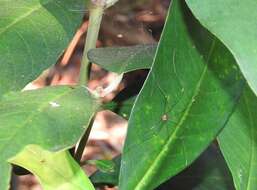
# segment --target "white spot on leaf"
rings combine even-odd
[[[55,102],[54,102],[50,102],[48,103],[52,106],[50,107],[56,108],[61,106],[57,103]]]

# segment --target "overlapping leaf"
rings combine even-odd
[[[11,166],[6,162],[11,158],[24,149],[28,145],[35,144],[40,146],[44,149],[51,151],[61,150],[73,146],[86,129],[89,122],[96,110],[98,104],[90,95],[85,88],[81,87],[72,88],[70,87],[60,86],[62,87],[51,87],[33,91],[29,91],[11,94],[3,97],[0,102],[0,150],[1,154],[0,161],[0,177],[1,181],[0,186],[0,190],[6,190],[8,186]]]
[[[205,27],[221,40],[228,48],[232,53],[237,61],[240,68],[251,88],[257,96],[257,50],[256,46],[257,42],[257,26],[256,22],[257,18],[257,0],[246,0],[242,1],[236,0],[219,0],[215,1],[211,0],[186,0],[188,5],[194,14]]]
[[[164,190],[168,189],[181,190],[234,190],[232,177],[221,153],[218,149],[219,148],[212,145],[189,167],[176,176],[172,178],[166,183],[159,188],[155,190]]]
[[[163,34],[157,50],[157,54],[152,68],[145,84],[134,105],[131,116],[129,120],[129,127],[122,158],[119,189],[124,190],[146,190],[153,189],[160,184],[183,169],[195,160],[204,149],[208,146],[225,124],[234,107],[235,103],[239,96],[243,85],[233,57],[219,41],[213,37],[196,22],[183,1],[174,0],[170,9]]]
[[[104,105],[103,104],[103,109],[105,109],[110,110],[116,113],[126,119],[130,118],[129,117],[133,106],[136,98],[136,96],[132,97],[131,97],[121,102],[117,101],[117,103],[115,100]]]
[[[43,149],[39,146],[35,145],[30,145],[25,147],[19,154],[9,160],[10,162],[21,166],[31,171],[39,179],[40,183],[44,190],[89,190],[95,190],[92,184],[82,169],[78,164],[73,158],[68,151],[51,152]]]
[[[103,48],[99,48],[91,50],[88,54],[88,57],[90,61],[99,65],[105,69],[109,71],[115,72],[119,74],[141,69],[149,68],[152,64],[157,45],[155,44],[149,44],[147,45],[141,45],[126,47]]]
[[[104,171],[98,170],[90,176],[90,180],[97,186],[102,185],[107,185],[105,184],[116,186],[118,185],[119,177],[120,164],[121,160],[121,156],[117,156],[117,157],[113,159],[114,167],[112,171]]]
[[[83,0],[79,0],[75,1],[71,0],[1,0],[0,3],[0,69],[1,73],[0,78],[0,96],[10,90],[15,91],[20,90],[29,82],[34,79],[45,69],[56,62],[57,58],[63,50],[68,44],[73,35],[75,30],[81,22],[85,1]]]
[[[167,183],[163,184],[155,190],[165,190],[169,189],[180,190],[207,190],[205,189],[212,190],[234,190],[232,177],[229,171],[224,159],[217,146],[211,145],[191,166],[180,173],[176,176],[170,179]],[[114,159],[116,164],[115,171],[111,173],[107,172],[98,171],[90,177],[93,183],[97,184],[109,184],[114,186],[118,184],[118,177],[120,165],[120,156]]]
[[[94,63],[109,71],[114,72],[119,74],[142,69],[150,69],[152,64],[157,46],[156,44],[148,44],[146,45],[139,45],[127,47],[103,48],[98,48],[90,50],[88,54],[89,60]],[[135,100],[136,96],[131,97],[127,99],[120,101],[118,97],[124,95],[125,91],[116,97],[113,101],[103,105],[103,109],[109,109],[127,119],[129,118],[131,110]]]
[[[228,164],[233,176],[235,184],[237,190],[253,190],[257,189],[257,181],[256,177],[257,173],[257,164],[256,166],[257,158],[257,116],[256,112],[257,104],[257,99],[255,95],[251,92],[250,88],[246,88],[244,93],[240,100],[240,102],[225,128],[219,136],[218,140],[223,154]]]

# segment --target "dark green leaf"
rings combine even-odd
[[[103,105],[103,109],[111,110],[112,111],[126,119],[130,118],[129,117],[133,106],[136,98],[136,96],[132,97],[131,97],[124,101],[120,102],[113,101],[105,104]]]
[[[242,1],[238,0],[203,0],[186,0],[188,5],[196,17],[203,25],[223,42],[233,54],[240,68],[251,88],[257,96],[257,23],[257,0],[246,0]]]
[[[95,165],[97,168],[98,169],[103,172],[112,172],[114,171],[115,163],[111,160],[89,160],[88,159],[87,164]]]
[[[233,114],[230,118],[227,125],[223,130],[218,139],[221,147],[222,152],[228,164],[233,176],[235,184],[237,190],[257,190],[257,164],[256,166],[257,158],[257,120],[257,116],[256,112],[257,106],[257,99],[255,95],[251,92],[250,88],[247,88],[244,93],[240,100],[239,104]]]
[[[140,69],[150,68],[151,65],[153,60],[156,49],[156,45],[152,44],[154,45],[140,45],[128,47],[100,48],[94,49],[89,52],[88,55],[90,61],[97,64],[105,69],[109,71],[115,72],[120,74]]]
[[[218,148],[212,145],[188,168],[176,176],[171,179],[166,183],[160,186],[157,190],[165,190],[169,189],[176,190],[234,190],[232,177],[226,164]]]
[[[121,158],[122,157],[118,156],[113,160],[114,164],[114,170],[112,171],[106,172],[102,172],[104,171],[99,170],[93,174],[90,178],[93,184],[94,183],[96,185],[106,185],[106,184],[110,185],[114,185],[114,186],[118,184],[119,173],[120,167]]]
[[[21,90],[25,85],[36,77],[44,70],[56,62],[57,58],[68,44],[73,35],[75,30],[81,22],[83,14],[83,10],[85,2],[84,0],[79,0],[75,1],[71,0],[0,0],[0,48],[0,69],[1,73],[0,78],[0,95],[4,94],[11,90],[14,91]]]
[[[1,154],[0,161],[0,177],[1,181],[0,186],[0,190],[7,190],[11,167],[6,161],[13,157],[28,145],[33,144],[39,145],[44,149],[51,151],[63,150],[74,145],[86,129],[89,122],[97,108],[97,103],[90,95],[86,89],[82,87],[74,88],[62,86],[60,87],[50,87],[38,90],[9,94],[3,97],[0,102],[0,150]]]
[[[212,141],[225,124],[232,111],[235,104],[241,93],[243,84],[241,77],[232,55],[227,50],[218,40],[213,37],[196,22],[183,1],[173,0],[168,16],[161,40],[157,49],[157,54],[152,68],[142,90],[139,95],[133,108],[129,123],[128,132],[122,157],[122,162],[119,188],[122,190],[149,190],[154,188],[192,163],[199,155]]]
[[[179,174],[171,179],[166,183],[160,186],[157,190],[165,190],[169,189],[178,190],[215,190],[219,189],[220,190],[232,190],[234,189],[233,185],[233,181],[225,162],[218,148],[212,145],[188,168],[183,171]],[[101,184],[118,185],[118,175],[110,175],[110,173],[105,173],[98,170],[91,178],[92,182],[96,184]],[[120,162],[120,156],[115,159],[116,166],[116,173],[119,174]]]

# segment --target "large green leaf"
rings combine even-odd
[[[25,85],[36,77],[45,69],[56,62],[57,58],[68,44],[73,35],[75,30],[80,23],[84,12],[77,10],[83,10],[85,0],[78,0],[76,1],[70,0],[0,0],[0,65],[0,69],[1,73],[0,78],[0,96],[10,90],[15,91],[22,89]]]
[[[45,150],[38,146],[34,145],[30,145],[25,147],[25,149],[17,155],[9,160],[12,163],[22,166],[30,171],[36,175],[42,186],[44,190],[88,190],[95,190],[92,184],[82,169],[69,153],[69,151],[51,152]]]
[[[228,164],[233,176],[235,184],[237,190],[257,190],[257,164],[256,166],[257,158],[257,116],[256,112],[257,104],[257,99],[255,95],[251,92],[250,88],[247,88],[244,93],[240,100],[240,102],[225,128],[223,130],[218,139],[223,154]]]
[[[224,43],[232,53],[237,61],[241,70],[250,86],[257,96],[257,50],[256,46],[257,42],[257,23],[256,25],[257,17],[257,0],[246,0],[242,1],[238,0],[215,0],[217,1],[209,0],[186,0],[188,5],[196,17],[201,23]]]
[[[242,90],[243,83],[233,57],[219,41],[213,37],[196,22],[190,13],[183,1],[174,0],[168,14],[166,23],[157,51],[153,66],[133,108],[129,123],[128,132],[123,153],[119,188],[122,190],[149,190],[154,188],[192,163],[217,135],[227,121]]]
[[[222,155],[218,149],[218,148],[212,145],[188,168],[176,176],[169,180],[169,181],[155,190],[165,190],[169,189],[176,190],[234,190],[232,177]]]
[[[92,50],[88,52],[88,57],[90,61],[99,65],[105,69],[109,71],[115,72],[119,74],[141,69],[149,68],[151,66],[154,56],[156,50],[156,46],[157,45],[154,44],[150,45],[141,45],[126,47],[103,48],[97,48]]]
[[[98,105],[85,88],[81,87],[75,87],[77,88],[61,86],[62,87],[50,87],[38,90],[15,93],[2,97],[0,104],[0,150],[1,154],[0,161],[0,177],[1,181],[0,186],[0,190],[6,190],[8,186],[10,175],[11,166],[6,161],[11,158],[24,149],[26,145],[35,144],[40,146],[44,149],[51,151],[63,150],[74,145],[86,129],[89,122],[96,110]]]

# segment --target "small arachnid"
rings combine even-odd
[[[169,115],[165,114],[164,115],[163,114],[161,118],[162,120],[163,121],[167,121],[168,120],[168,116]]]

